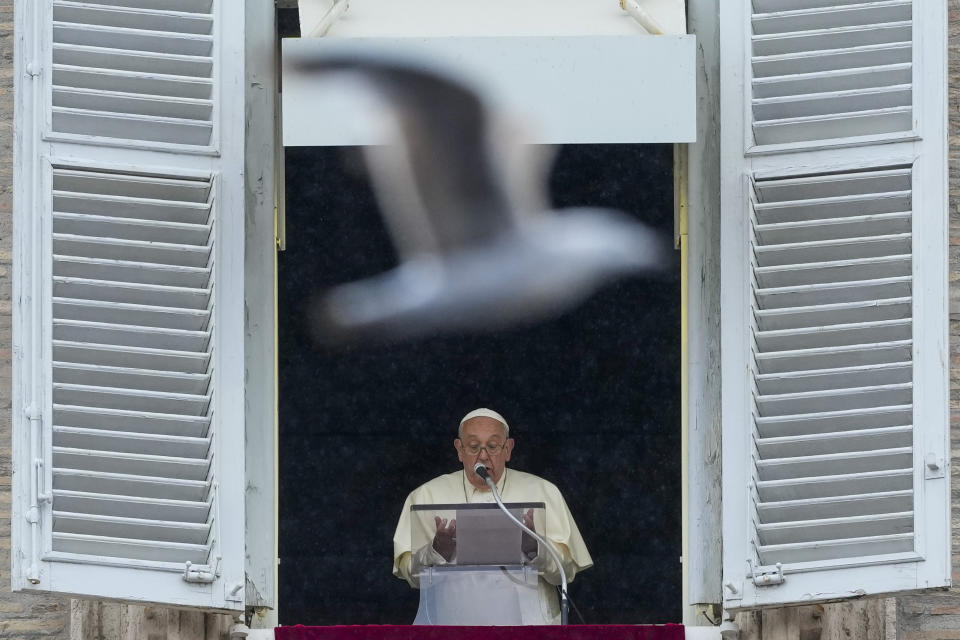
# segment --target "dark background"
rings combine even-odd
[[[286,625],[411,623],[417,608],[418,593],[391,575],[392,537],[404,498],[415,486],[459,466],[452,443],[460,417],[480,405],[499,410],[510,423],[517,447],[510,466],[549,478],[562,490],[594,559],[595,567],[578,575],[569,592],[588,623],[660,623],[681,621],[679,261],[662,278],[625,280],[606,287],[578,309],[540,325],[487,334],[438,337],[403,344],[327,349],[311,342],[305,306],[313,295],[331,285],[379,273],[395,265],[396,259],[354,149],[292,148],[287,151],[287,251],[279,255],[280,622]],[[619,208],[672,235],[673,226],[671,145],[587,145],[563,147],[550,182],[556,206],[593,205]]]

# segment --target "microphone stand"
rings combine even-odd
[[[487,484],[491,489],[495,500],[500,509],[522,530],[533,537],[548,551],[558,567],[561,577],[561,625],[567,625],[569,604],[567,593],[567,580],[561,559],[550,543],[534,531],[526,526],[507,509],[500,496],[495,484],[484,466],[478,465],[475,471]]]

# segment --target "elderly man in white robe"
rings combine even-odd
[[[461,421],[454,444],[462,469],[433,479],[412,491],[405,501],[394,537],[394,575],[405,580],[414,588],[419,588],[419,577],[422,567],[444,564],[450,560],[455,544],[456,522],[437,519],[433,542],[416,549],[412,548],[410,506],[417,505],[496,502],[487,483],[474,472],[477,462],[484,464],[504,502],[541,502],[545,504],[545,532],[538,532],[550,541],[562,560],[567,580],[572,581],[577,573],[592,566],[592,559],[563,497],[555,485],[535,475],[507,468],[515,443],[509,436],[509,424],[499,413],[489,409],[477,409],[467,414]],[[557,566],[547,553],[540,553],[531,564],[540,571],[539,597],[542,613],[540,624],[558,624],[560,620],[559,599],[554,585],[559,585],[561,580]],[[524,534],[525,549],[532,539]],[[529,512],[524,519],[529,527],[531,522]]]

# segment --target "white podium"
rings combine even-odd
[[[532,537],[523,545],[525,536],[495,504],[450,504],[446,505],[416,505],[411,508],[411,538],[415,549],[424,549],[433,544],[437,518],[446,523],[457,521],[455,547],[450,559],[445,559],[436,552],[416,554],[422,557],[433,557],[435,562],[419,568],[420,602],[414,625],[551,625],[545,602],[541,602],[541,590],[536,562],[541,550],[531,551]],[[507,503],[507,507],[516,518],[531,517],[534,530],[542,535],[546,533],[543,503]]]

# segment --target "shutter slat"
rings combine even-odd
[[[761,395],[756,397],[756,404],[761,416],[805,414],[816,410],[827,411],[835,411],[870,408],[910,402],[912,397],[912,383],[903,383],[843,389],[832,389],[816,391],[765,396]]]
[[[867,25],[910,20],[912,15],[912,0],[882,0],[849,5],[825,5],[799,8],[766,13],[755,13],[752,19],[754,34],[763,34],[805,31],[830,28]]]
[[[60,340],[53,340],[53,358],[60,361],[107,366],[132,367],[146,367],[154,370],[177,371],[188,373],[201,373],[207,371],[211,354],[204,352],[180,351],[140,347],[133,345],[116,345]]]
[[[56,130],[65,133],[123,139],[124,138],[183,145],[205,145],[209,143],[212,129],[206,122],[179,119],[142,116],[135,114],[119,114],[58,107],[53,108],[53,123]]]
[[[756,443],[762,457],[771,459],[823,455],[834,453],[843,453],[909,447],[912,442],[912,425],[903,426],[843,431],[831,433],[818,433],[772,438],[762,438]]]
[[[827,28],[804,32],[789,32],[781,34],[755,35],[752,40],[754,55],[759,56],[781,55],[814,51],[839,50],[856,47],[904,42],[912,40],[912,24],[909,20],[889,23],[848,27]]]
[[[911,233],[903,233],[884,236],[864,237],[813,242],[790,242],[778,245],[755,247],[758,266],[769,266],[833,261],[838,260],[888,256],[909,253],[911,249]]]
[[[829,223],[831,219],[886,213],[900,213],[911,210],[911,194],[909,190],[886,191],[870,193],[859,193],[830,196],[809,197],[791,200],[781,198],[791,192],[786,187],[769,192],[766,188],[760,193],[767,201],[757,203],[754,208],[758,222],[762,225],[766,224],[808,222]],[[818,183],[804,185],[801,189],[808,190],[822,186]],[[842,183],[847,188],[854,186],[849,183]]]
[[[209,223],[210,205],[204,202],[188,202],[171,199],[162,199],[113,194],[66,192],[68,191],[54,191],[54,209],[58,212],[66,214],[85,214],[123,219],[138,219],[159,222],[205,225]],[[127,185],[111,181],[111,185],[121,189],[141,185]]]
[[[101,365],[88,365],[53,361],[53,378],[55,383],[82,384],[165,392],[196,394],[204,394],[209,387],[210,373],[194,374],[144,369],[115,367],[109,367]]]
[[[755,332],[756,345],[764,352],[776,352],[838,346],[871,344],[911,339],[911,319],[901,319],[845,324],[831,324],[830,326]]]
[[[53,471],[54,489],[114,495],[186,501],[205,501],[210,491],[210,483],[205,480],[192,480],[180,478],[154,477],[132,474],[96,472],[88,470],[59,468]]]
[[[54,465],[58,468],[115,474],[121,474],[201,481],[206,480],[209,470],[209,460],[205,458],[189,458],[79,449],[73,449],[53,446]]]
[[[207,122],[212,116],[212,101],[197,99],[148,96],[120,92],[75,88],[56,87],[52,92],[58,108],[74,114],[97,113],[107,113],[128,114],[132,116],[153,116],[170,119],[163,122],[174,123],[186,122],[197,128],[213,129]]]
[[[875,65],[882,66],[892,64],[912,62],[912,44],[908,41],[859,46],[841,49],[810,51],[780,55],[756,56],[752,58],[752,67],[755,78],[827,71],[837,69],[861,68]]]
[[[836,70],[781,76],[775,76],[755,79],[753,83],[753,98],[760,99],[787,96],[801,96],[826,92],[850,91],[883,87],[910,85],[912,81],[912,63],[907,63],[871,67]],[[185,97],[205,97],[200,95],[184,96]]]
[[[870,258],[865,258],[793,265],[780,265],[756,268],[755,272],[759,286],[766,288],[772,288],[810,284],[826,281],[834,282],[841,281],[860,281],[872,278],[882,278],[908,276],[912,274],[912,257],[908,254]]]
[[[879,109],[888,109],[900,107],[909,107],[911,103],[911,86],[907,84],[886,86],[855,90],[832,91],[754,99],[752,103],[754,116],[758,126],[768,126],[772,122],[790,122],[792,118],[802,119],[809,117],[824,117],[847,114],[853,116]],[[848,135],[857,135],[853,131]],[[816,122],[812,119],[807,122]]]
[[[914,547],[913,533],[903,533],[881,536],[835,540],[826,540],[802,543],[778,545],[762,545],[757,549],[761,560],[766,563],[776,562],[793,563],[810,562],[851,557],[890,554],[912,551]]]
[[[195,289],[206,287],[212,271],[204,266],[199,268],[174,265],[163,265],[139,262],[111,260],[97,258],[53,255],[53,276],[64,276],[96,280],[158,285]]]
[[[907,297],[912,294],[912,278],[908,276],[834,283],[830,282],[818,284],[757,289],[756,295],[762,306],[767,309],[802,307],[819,304],[832,304]]]
[[[98,516],[83,514],[75,514],[63,511],[53,511],[54,527],[58,532],[102,537],[106,536],[130,539],[203,545],[208,541],[211,525],[205,524],[111,516]]]
[[[179,414],[193,416],[204,415],[209,407],[210,394],[179,394],[141,390],[131,390],[107,387],[99,387],[91,385],[55,383],[53,387],[53,398],[55,403],[113,409],[140,410],[149,412]]]
[[[755,12],[762,13],[769,13],[817,8],[830,8],[841,7],[847,5],[859,5],[871,0],[752,0],[752,5]],[[125,2],[128,0],[112,0],[115,2]],[[144,2],[148,0],[138,0]]]
[[[105,516],[119,516],[196,523],[205,523],[210,516],[211,501],[193,501],[150,498],[134,498],[123,496],[64,490],[56,490],[53,495],[58,505],[63,511]]]
[[[844,346],[770,353],[759,353],[755,355],[759,373],[780,373],[794,371],[803,371],[833,369],[845,366],[863,366],[883,364],[892,364],[910,361],[912,354],[912,339],[886,343],[881,343],[870,345]]]
[[[150,434],[70,427],[53,425],[53,442],[55,446],[77,449],[108,450],[120,453],[139,453],[160,456],[198,458],[208,455],[211,439],[207,438],[192,438],[180,436],[158,436]]]
[[[766,524],[759,524],[757,528],[768,545],[779,545],[852,538],[861,538],[910,533],[913,527],[913,511],[837,518]]]
[[[808,499],[861,494],[872,492],[899,491],[912,489],[913,470],[911,465],[905,468],[865,472],[850,472],[833,475],[792,478],[777,480],[758,481],[756,487],[762,502],[778,502],[788,500]]]
[[[91,68],[112,69],[119,71],[132,71],[177,76],[186,76],[209,78],[213,67],[213,59],[208,56],[197,56],[170,54],[154,52],[148,54],[142,51],[115,49],[106,47],[58,44],[53,47],[53,63]]]
[[[53,535],[53,550],[66,553],[145,560],[159,562],[173,562],[181,565],[188,561],[198,564],[206,564],[209,551],[208,544],[189,544],[148,540],[140,541],[118,538],[66,533],[59,533],[55,531]]]
[[[131,261],[140,261],[174,266],[201,267],[208,266],[210,255],[210,247],[146,241],[137,241],[54,233],[54,253],[62,255]]]
[[[209,13],[212,9],[213,0],[98,0],[94,3],[86,2],[82,0],[60,0],[65,3],[94,4],[105,6],[113,6],[131,8],[150,9],[194,13]]]
[[[53,17],[55,21],[113,27],[120,27],[141,30],[210,35],[212,28],[212,17],[208,15],[166,10],[158,10],[149,8],[104,4],[97,2],[79,2],[75,0],[53,0]]]
[[[912,366],[910,362],[854,367],[841,367],[833,369],[810,371],[793,371],[786,373],[760,374],[756,376],[757,388],[762,395],[770,395],[805,392],[818,390],[862,387],[872,384],[893,384],[910,382],[912,378]]]
[[[834,476],[844,474],[892,470],[910,467],[912,463],[912,450],[909,446],[894,449],[859,452],[850,452],[791,458],[777,458],[757,461],[757,468],[761,481],[781,480],[822,476]]]
[[[100,69],[73,65],[53,65],[53,86],[60,87],[99,90],[142,95],[203,100],[210,100],[212,93],[212,84],[211,80],[189,76],[176,76],[154,73]],[[54,106],[62,106],[55,102]]]
[[[909,129],[912,125],[912,106],[907,105],[865,110],[858,112],[835,112],[831,114],[816,115],[801,117],[773,119],[755,123],[754,130],[757,142],[764,145],[783,144],[801,141],[812,141],[849,136],[865,136],[901,132]]]
[[[53,417],[56,424],[68,427],[131,432],[161,436],[177,436],[207,439],[211,419],[207,416],[193,416],[98,408],[70,405],[55,404]]]
[[[207,349],[210,337],[210,331],[189,331],[152,327],[148,327],[68,320],[54,320],[53,335],[55,340],[147,348],[175,351],[203,351]]]
[[[213,55],[213,40],[210,36],[194,34],[178,34],[94,25],[76,24],[65,22],[53,21],[54,43],[86,46],[101,47],[113,49],[152,52],[163,54],[182,55],[205,57]]]
[[[760,242],[764,244],[780,244],[788,242],[811,242],[823,240],[861,237],[865,235],[886,235],[911,232],[911,213],[907,211],[870,215],[856,215],[847,217],[756,225],[755,230]]]
[[[55,233],[63,233],[71,235],[85,235],[125,240],[148,241],[186,245],[205,245],[209,238],[211,224],[193,224],[177,222],[150,220],[143,220],[134,218],[55,212],[53,213]]]
[[[210,312],[206,309],[188,309],[108,302],[80,301],[56,297],[52,300],[54,313],[61,319],[104,323],[109,321],[118,324],[163,327],[192,331],[203,331],[208,327]]]
[[[211,290],[206,288],[201,289],[98,280],[57,276],[53,278],[53,291],[55,296],[69,299],[88,300],[99,302],[112,302],[144,305],[153,302],[160,306],[199,310],[206,309],[209,304]]]
[[[126,207],[135,208],[145,203],[163,207],[188,207],[200,205],[199,209],[209,212],[208,202],[212,185],[209,179],[189,179],[175,176],[152,174],[136,174],[87,170],[75,170],[59,166],[53,176],[54,198],[68,197],[82,200],[90,198],[121,203]],[[125,215],[122,208],[117,208],[115,215]],[[135,217],[152,217],[140,215]]]
[[[912,313],[912,297],[904,297],[881,300],[854,302],[756,311],[758,331],[779,330],[853,323],[874,320],[889,320],[910,318]]]
[[[827,433],[838,431],[910,425],[913,417],[913,405],[906,404],[878,408],[843,411],[818,411],[803,415],[756,417],[756,427],[761,437],[783,437],[801,434]]]
[[[913,491],[907,490],[854,495],[766,503],[758,507],[758,514],[762,523],[785,522],[803,520],[812,520],[819,517],[830,518],[848,516],[860,516],[908,511],[913,507]]]

